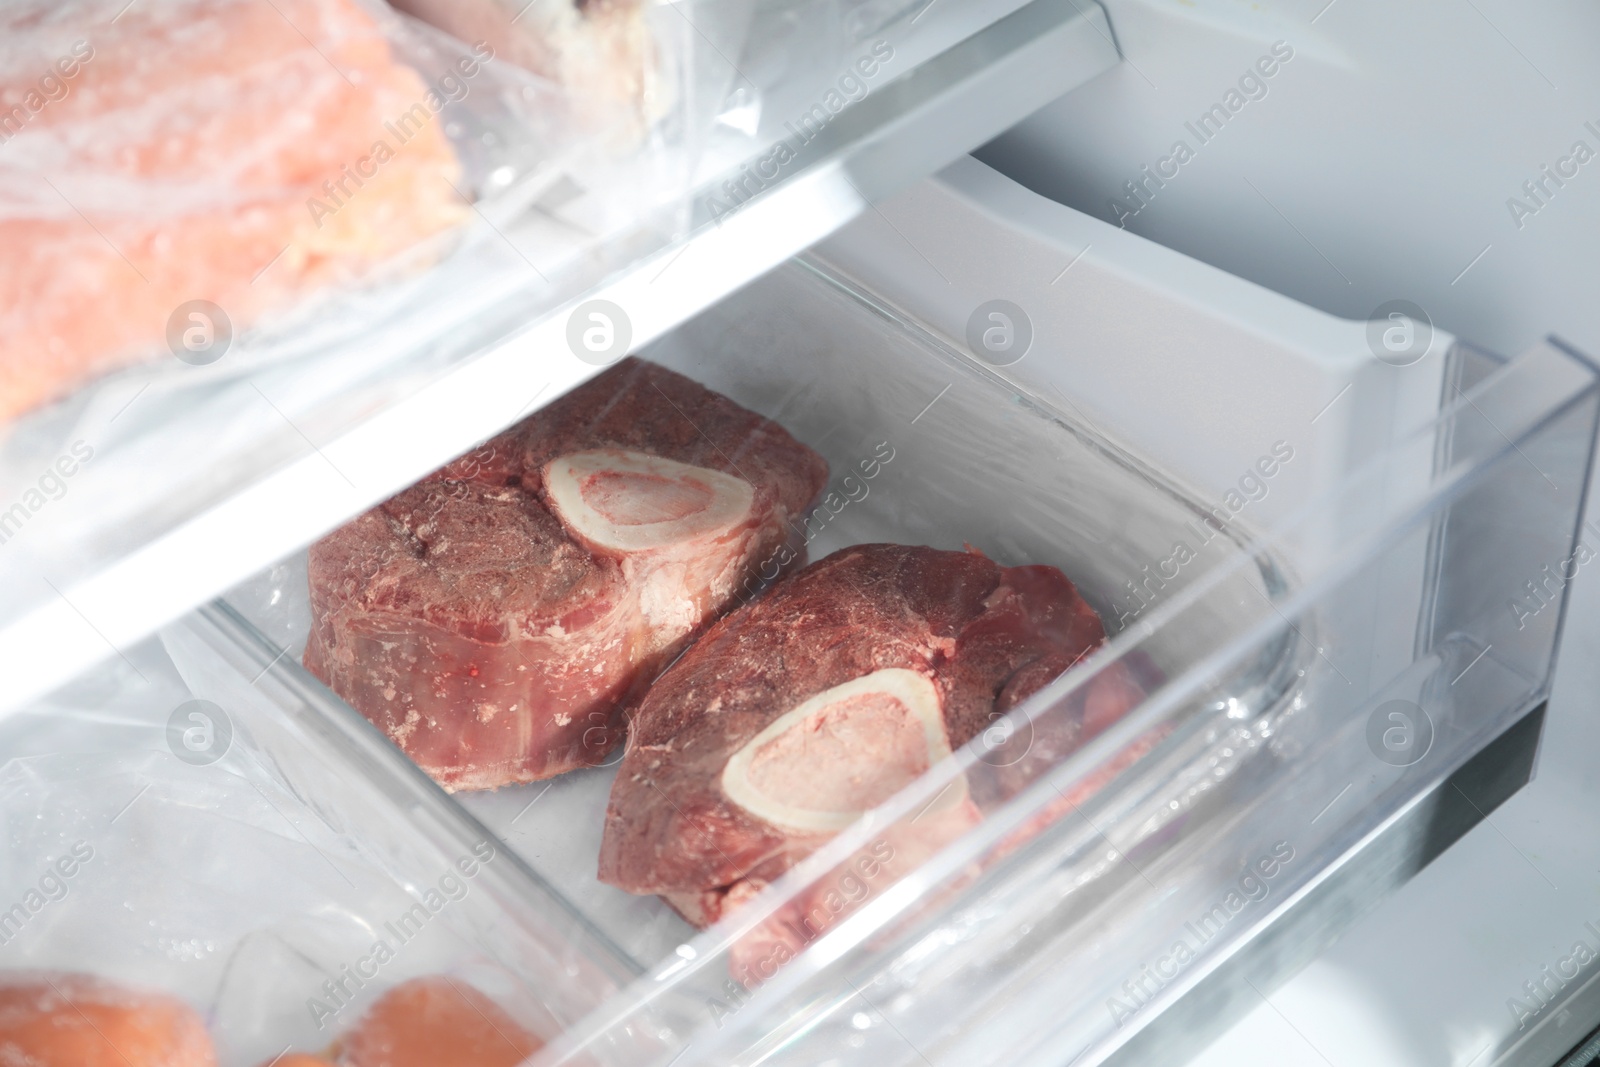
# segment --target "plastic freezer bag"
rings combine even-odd
[[[194,629],[180,623],[166,632],[166,644],[187,661],[181,676],[155,639],[0,725],[6,761],[0,772],[0,901],[0,981],[13,983],[28,972],[76,972],[177,998],[200,1015],[224,1067],[256,1067],[289,1050],[316,1052],[349,1033],[387,991],[415,979],[451,982],[485,996],[536,1041],[546,1041],[600,1003],[628,973],[611,950],[547,898],[514,859],[469,820],[433,806],[427,785],[384,770],[348,740],[286,712],[286,695],[265,678],[233,687],[224,662],[191,652],[204,646]]]
[[[230,0],[145,0],[137,5],[13,3],[0,10],[0,162],[4,348],[0,350],[0,419],[11,419],[118,367],[156,360],[172,376],[236,349],[268,350],[310,316],[363,318],[361,301],[340,303],[339,294],[407,277],[447,257],[489,217],[512,213],[604,133],[605,115],[577,115],[569,94],[505,61],[487,43],[462,44],[367,0],[293,0],[279,5]],[[236,354],[227,367],[238,371],[251,363]]]

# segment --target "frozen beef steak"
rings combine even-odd
[[[1002,567],[979,554],[882,544],[846,548],[787,578],[761,598],[724,617],[659,678],[636,712],[606,818],[599,873],[601,880],[636,893],[660,893],[691,922],[707,925],[752,896],[857,818],[907,784],[1104,642],[1101,621],[1057,568],[1044,566]],[[973,825],[981,816],[963,779],[862,855],[856,876],[881,888]],[[1057,728],[1047,747],[1063,751],[1122,715],[1134,696],[1128,688],[1095,680],[1066,730]],[[799,900],[786,930],[769,926],[735,950],[735,969],[765,940],[804,944],[839,908],[808,921],[813,902]]]
[[[480,789],[536,780],[602,761],[620,737],[623,711],[692,635],[729,606],[748,575],[796,537],[789,522],[811,506],[827,479],[826,462],[779,426],[669,370],[630,358],[312,546],[308,563],[314,624],[305,656],[306,667],[389,735],[409,756],[448,789]]]

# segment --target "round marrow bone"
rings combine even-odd
[[[543,477],[552,507],[572,531],[599,548],[620,552],[642,552],[712,537],[748,520],[755,499],[752,487],[742,479],[718,471],[625,449],[596,449],[562,456],[546,465]]]
[[[816,694],[776,719],[729,758],[720,777],[724,795],[749,813],[776,826],[803,831],[837,833],[951,753],[938,688],[924,675],[907,668],[877,670]],[[961,803],[967,797],[964,777],[936,801],[940,811]]]

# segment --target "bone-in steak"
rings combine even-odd
[[[1046,566],[1003,568],[979,554],[880,544],[846,548],[782,581],[765,596],[724,617],[658,679],[633,716],[627,750],[613,786],[600,858],[600,879],[633,892],[662,894],[691,922],[707,925],[756,893],[867,810],[881,802],[1103,642],[1101,621],[1060,571]],[[863,878],[897,878],[977,822],[980,813],[963,780],[864,858]],[[1094,692],[1076,703],[1072,727],[1042,739],[1057,757],[1124,712],[1137,694],[1132,688]],[[809,940],[814,928],[792,935],[770,927],[745,942]]]
[[[379,727],[447,789],[477,789],[535,780],[603,760],[621,735],[621,715],[658,670],[705,623],[732,604],[740,580],[793,536],[788,523],[812,504],[828,477],[824,460],[777,425],[664,368],[630,358],[322,540],[310,550],[309,572],[314,626],[304,659],[308,668]]]

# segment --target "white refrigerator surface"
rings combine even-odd
[[[1261,1003],[1253,1012],[1191,1061],[1193,1067],[1481,1067],[1496,1063],[1553,1065],[1595,1026],[1592,962],[1558,992],[1563,999],[1542,1010],[1523,984],[1546,982],[1544,968],[1554,974],[1579,941],[1594,949],[1600,920],[1600,835],[1594,834],[1598,782],[1592,755],[1600,745],[1600,723],[1594,714],[1594,694],[1600,691],[1600,582],[1580,574],[1573,587],[1561,657],[1534,780],[1354,927],[1329,951]],[[1512,1049],[1499,1058],[1494,1051],[1520,1032],[1526,1036],[1540,1023],[1539,1050]]]
[[[1268,5],[1222,0],[1105,0],[1125,63],[1037,114],[978,154],[980,158],[1046,196],[1342,317],[1365,319],[1388,300],[1411,300],[1440,328],[1508,354],[1553,333],[1590,352],[1600,351],[1600,305],[1592,294],[1600,263],[1600,72],[1589,54],[1600,30],[1600,7],[1565,2],[1310,0]],[[1578,574],[1535,779],[1192,1062],[1198,1067],[1445,1067],[1556,1063],[1600,1018],[1587,995],[1600,963],[1579,964],[1574,946],[1600,942],[1600,835],[1594,833],[1600,724],[1593,705],[1600,683],[1600,582]],[[1195,124],[1220,103],[1226,113],[1197,131]],[[1551,989],[1543,1008],[1525,982]]]

